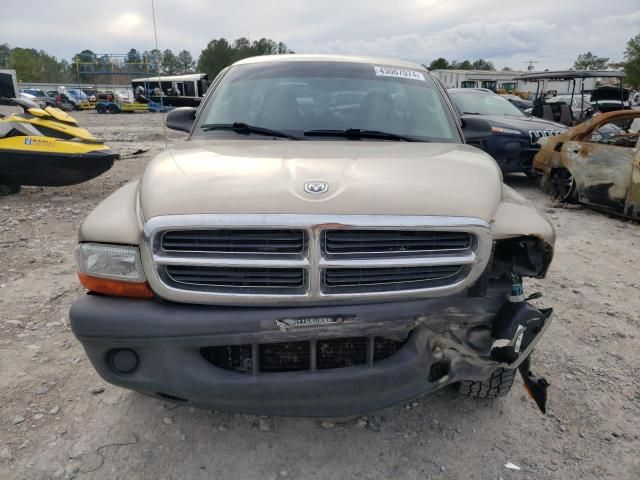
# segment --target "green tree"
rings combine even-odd
[[[9,61],[9,68],[16,70],[18,79],[21,82],[36,82],[40,80],[40,69],[38,63],[38,55],[36,49],[14,48],[11,51]]]
[[[197,65],[198,71],[206,73],[212,78],[228,65],[245,58],[262,55],[281,54],[293,53],[285,43],[265,38],[252,42],[246,38],[242,37],[237,39],[231,44],[225,38],[215,39],[209,42],[205,48],[201,53]]]
[[[465,60],[461,62],[457,62],[456,60],[453,60],[450,65],[451,70],[452,69],[465,70],[471,70],[472,68],[472,64],[469,60]]]
[[[169,49],[166,49],[162,54],[161,69],[162,73],[168,75],[173,75],[177,74],[180,70],[180,63],[177,56]]]
[[[59,62],[60,68],[60,77],[59,81],[63,83],[71,82],[73,79],[73,67],[67,60],[63,59]],[[45,81],[49,81],[48,79]]]
[[[137,64],[141,63],[142,59],[140,54],[135,48],[131,48],[127,54],[126,58],[126,62],[129,64]]]
[[[451,66],[445,58],[441,57],[432,61],[427,68],[430,70],[443,69],[447,69],[451,68]]]
[[[149,73],[160,73],[161,70],[163,53],[158,49],[153,49],[149,51],[145,51],[142,55],[143,59],[148,65]]]
[[[573,68],[576,70],[603,70],[607,68],[609,62],[609,58],[605,57],[599,57],[595,55],[589,51],[583,54],[578,55],[578,56],[574,63]]]
[[[265,38],[261,38],[260,40],[253,42],[252,46],[253,50],[252,55],[270,55],[278,53],[278,44],[274,41],[270,39]]]
[[[54,57],[41,50],[29,49],[16,47],[10,50],[6,64],[8,68],[16,70],[19,81],[28,82],[35,82],[62,81],[68,77],[68,73],[67,64],[60,62]]]
[[[195,63],[192,56],[190,52],[186,50],[183,50],[178,53],[177,58],[179,64],[180,72],[183,73],[192,73],[194,68]]]
[[[0,68],[8,68],[11,50],[8,44],[0,44]]]
[[[211,40],[202,51],[198,59],[197,68],[199,72],[207,73],[212,80],[222,69],[234,62],[234,50],[225,38],[217,39]]]
[[[635,37],[631,38],[627,43],[624,55],[624,61],[625,81],[627,85],[633,88],[640,88],[640,32]]]
[[[285,42],[279,42],[278,41],[276,54],[294,54],[295,52],[288,47]]]
[[[476,60],[471,64],[471,69],[476,70],[495,70],[494,64],[491,62],[481,58]]]

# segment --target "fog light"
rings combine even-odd
[[[435,363],[431,366],[428,378],[428,382],[434,382],[438,381],[449,374],[449,364],[443,360],[439,362]]]
[[[109,356],[111,368],[117,372],[117,373],[126,374],[133,372],[138,367],[139,359],[137,354],[133,350],[127,349],[117,349],[111,351]]]

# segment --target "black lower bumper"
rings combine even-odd
[[[516,152],[501,152],[494,157],[503,173],[520,173],[533,174],[533,159],[538,150],[538,149],[529,148]]]
[[[256,414],[299,416],[346,416],[364,413],[419,396],[460,380],[487,378],[499,364],[489,359],[491,322],[504,302],[504,295],[476,298],[460,297],[369,305],[277,308],[249,308],[182,305],[150,300],[131,300],[87,295],[74,303],[70,315],[73,331],[82,343],[93,365],[103,378],[111,383],[148,394],[218,410]],[[392,355],[379,361],[369,358],[365,364],[320,370],[313,367],[302,371],[263,372],[256,368],[247,372],[232,371],[215,365],[201,353],[201,349],[214,346],[258,345],[301,341],[314,343],[325,339],[355,336],[405,338],[404,344]],[[338,315],[350,319],[340,324],[281,331],[275,321],[284,318],[324,317]],[[114,353],[120,349],[135,352],[138,361],[131,373],[123,373],[113,366]],[[457,348],[445,347],[457,343]]]

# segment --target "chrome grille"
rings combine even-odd
[[[156,217],[145,223],[141,250],[144,269],[151,287],[159,297],[178,302],[242,305],[259,304],[319,303],[333,301],[363,301],[444,296],[461,292],[478,278],[486,266],[492,247],[490,227],[484,222],[474,218],[365,215],[294,215],[262,214],[258,215],[196,215]]]
[[[246,268],[224,267],[194,266],[172,265],[166,267],[166,273],[168,278],[177,284],[206,287],[237,288],[244,288],[265,290],[274,289],[303,289],[305,282],[305,273],[304,269],[268,268]]]
[[[164,232],[161,239],[161,249],[168,252],[217,253],[273,254],[302,254],[305,247],[305,235],[303,230],[213,229],[205,229],[203,230],[176,230]]]
[[[463,272],[464,268],[458,265],[402,267],[380,268],[331,268],[323,271],[323,286],[325,291],[350,292],[377,291],[393,290],[397,291],[440,286],[449,282]]]
[[[384,253],[393,254],[403,254],[412,255],[423,252],[447,252],[471,248],[472,237],[469,232],[430,231],[418,230],[411,231],[401,230],[329,230],[324,232],[324,241],[323,248],[325,253],[331,255],[350,255]]]

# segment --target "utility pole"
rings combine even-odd
[[[534,64],[540,63],[537,61],[531,60],[523,62],[526,64],[528,64],[527,69],[529,71],[533,71],[534,69]]]

